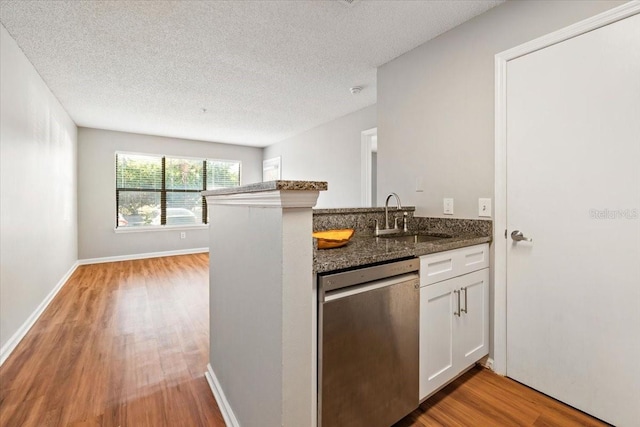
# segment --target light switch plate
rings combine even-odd
[[[453,215],[454,211],[454,199],[452,198],[444,198],[443,201],[443,213],[449,215]]]
[[[422,176],[417,176],[416,179],[416,192],[422,192],[424,191],[423,187],[424,187],[423,183],[423,179]]]
[[[491,199],[489,198],[479,198],[479,211],[478,213],[479,217],[491,217],[492,215],[491,203]]]

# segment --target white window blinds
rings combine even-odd
[[[199,192],[208,189],[239,186],[241,163],[236,161],[184,158],[124,153],[116,153],[116,227],[127,227],[179,225],[193,225],[207,223],[206,203]]]

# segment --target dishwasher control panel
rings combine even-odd
[[[353,270],[319,276],[319,284],[321,289],[325,291],[329,291],[382,279],[413,272],[418,272],[420,267],[420,263],[418,258],[414,258],[390,263],[358,268]]]

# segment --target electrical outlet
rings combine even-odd
[[[489,198],[479,198],[479,211],[478,213],[479,217],[491,217],[492,215],[491,203],[491,199]]]
[[[180,232],[180,238],[182,239],[186,239],[186,232]]]
[[[443,201],[443,213],[449,215],[453,215],[454,211],[454,199],[452,198],[444,198]]]

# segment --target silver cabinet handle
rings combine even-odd
[[[532,242],[533,240],[524,236],[523,233],[518,230],[514,230],[511,234],[512,241],[513,240],[517,242],[520,241]]]
[[[454,292],[457,296],[457,311],[454,311],[453,315],[460,317],[461,313],[461,306],[460,291],[458,290],[454,290]]]
[[[467,313],[468,313],[468,308],[467,287],[463,287],[462,286],[461,291],[464,291],[464,306],[465,308],[461,310],[462,312]]]

